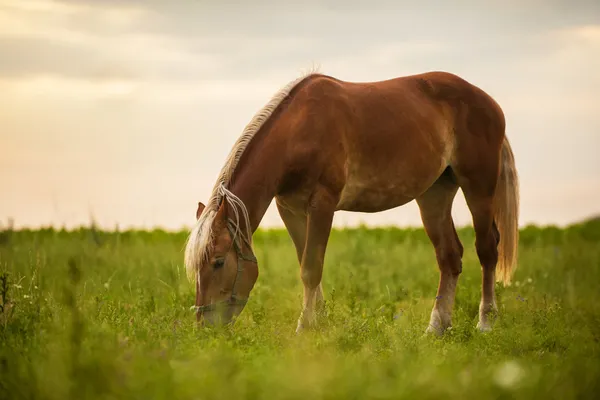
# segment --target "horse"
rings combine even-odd
[[[187,238],[184,259],[188,278],[196,284],[196,318],[202,325],[230,324],[243,310],[258,277],[258,264],[252,248],[252,236],[273,200],[295,247],[303,286],[303,303],[295,332],[316,326],[318,310],[323,307],[324,297],[321,283],[325,253],[335,211],[374,213],[398,207],[415,200],[418,205],[422,222],[435,252],[439,275],[438,290],[425,332],[441,335],[451,326],[457,281],[462,270],[463,247],[456,232],[451,213],[453,201],[459,188],[463,191],[473,222],[476,252],[482,268],[482,286],[477,329],[490,332],[496,312],[495,282],[509,284],[516,265],[518,245],[519,183],[513,152],[506,135],[504,113],[496,101],[479,87],[450,72],[434,71],[370,82],[348,82],[313,70],[297,78],[282,88],[255,114],[233,146],[218,176],[206,205],[198,201],[196,221]]]

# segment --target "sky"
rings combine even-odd
[[[206,201],[231,146],[253,116],[279,88],[316,65],[321,72],[346,81],[374,81],[439,69],[457,74],[488,92],[503,107],[521,181],[521,224],[565,225],[600,213],[600,45],[600,1],[418,1],[311,1],[300,2],[260,1],[0,0],[0,222],[12,218],[16,227],[62,226],[71,227],[88,224],[92,217],[101,227],[182,229],[193,225],[197,201]],[[399,208],[374,214],[337,212],[335,226],[376,225],[421,226],[418,208],[414,201]],[[471,218],[460,191],[453,210],[456,225],[471,225]],[[273,203],[260,226],[283,226]]]

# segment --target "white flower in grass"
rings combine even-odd
[[[494,374],[494,381],[500,386],[507,389],[514,387],[524,376],[524,371],[520,364],[514,360],[510,360],[503,363],[498,366]]]

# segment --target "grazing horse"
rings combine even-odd
[[[518,239],[519,189],[513,154],[505,133],[505,118],[500,106],[485,92],[456,75],[444,72],[430,72],[370,83],[346,82],[314,71],[291,82],[280,90],[252,119],[234,145],[219,175],[206,206],[198,203],[197,220],[186,243],[185,260],[188,277],[196,282],[196,309],[198,321],[209,323],[228,323],[242,311],[258,276],[258,265],[252,249],[252,236],[273,199],[295,246],[304,288],[302,309],[297,326],[297,332],[316,323],[316,311],[323,301],[321,282],[324,258],[334,214],[338,210],[372,213],[392,209],[416,199],[426,232],[434,247],[440,276],[437,294],[426,332],[441,334],[450,326],[457,282],[462,266],[463,247],[457,235],[451,214],[452,203],[458,189],[462,189],[472,216],[476,239],[475,245],[482,269],[482,293],[477,327],[484,332],[491,329],[491,314],[497,310],[494,287],[496,280],[508,283],[516,264]]]

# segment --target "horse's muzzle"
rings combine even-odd
[[[196,306],[196,314],[198,323],[203,326],[218,326],[227,325],[233,323],[235,318],[241,313],[245,306],[245,302],[235,302],[225,301],[216,304],[212,304],[204,306]]]

